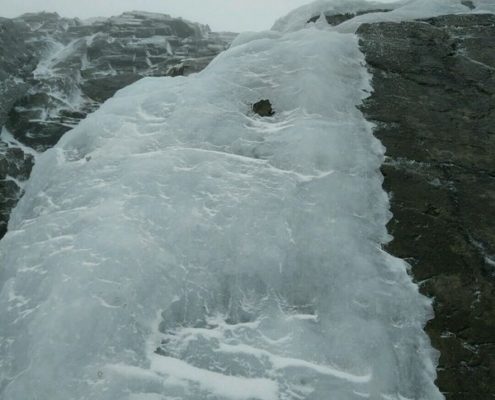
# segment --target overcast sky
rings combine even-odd
[[[213,30],[228,30],[237,32],[249,30],[260,30],[269,29],[275,20],[298,6],[311,2],[310,0],[0,0],[0,16],[7,17],[14,17],[26,12],[41,11],[57,11],[61,16],[86,18],[100,16],[109,16],[116,15],[128,10],[140,10],[165,13],[210,25]]]

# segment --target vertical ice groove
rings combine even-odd
[[[0,244],[0,396],[2,400],[38,399],[145,400],[200,400],[213,399],[266,400],[443,399],[435,385],[435,355],[422,328],[431,312],[429,300],[421,296],[408,275],[405,263],[385,253],[380,247],[389,240],[385,225],[391,216],[379,169],[384,157],[384,148],[372,133],[372,127],[356,108],[373,88],[355,34],[336,32],[323,24],[294,31],[242,35],[231,49],[218,56],[204,72],[187,78],[146,78],[124,89],[64,137],[56,147],[39,156],[25,194],[12,216],[8,233]],[[276,115],[264,119],[251,112],[251,104],[269,98]]]

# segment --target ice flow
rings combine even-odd
[[[435,355],[422,328],[430,313],[430,302],[421,296],[407,273],[407,264],[386,254],[380,247],[389,240],[385,226],[390,216],[379,170],[385,151],[372,133],[372,127],[356,108],[371,89],[370,80],[355,34],[333,32],[321,22],[297,31],[243,34],[203,72],[187,78],[146,78],[121,91],[69,133],[56,146],[39,157],[25,194],[12,216],[7,236],[0,244],[0,399],[81,400],[201,400],[205,399],[268,400],[443,399],[435,386]],[[250,111],[252,103],[269,98],[276,113],[263,119]]]

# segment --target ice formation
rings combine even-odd
[[[321,23],[298,25],[308,15],[305,7],[277,23],[285,28],[270,32],[241,35],[229,50],[217,57],[204,72],[185,78],[146,78],[124,89],[64,137],[56,147],[39,156],[24,196],[12,215],[7,236],[0,243],[0,399],[5,400],[36,399],[140,400],[205,399],[266,400],[443,399],[434,384],[436,357],[422,328],[430,314],[430,301],[421,296],[408,275],[406,263],[387,254],[381,248],[389,239],[385,226],[390,216],[379,170],[385,151],[372,133],[372,127],[356,108],[371,90],[370,79],[354,33],[343,33]],[[269,98],[276,112],[273,117],[261,118],[250,111],[252,103]],[[321,7],[344,2],[316,2],[310,13]],[[345,1],[351,11],[364,2]]]
[[[310,18],[322,14],[342,14],[349,13],[353,14],[367,10],[389,10],[377,12],[365,13],[340,24],[333,28],[337,31],[345,33],[355,32],[361,24],[383,21],[396,22],[450,14],[495,13],[495,3],[491,0],[472,0],[473,9],[460,0],[401,0],[394,2],[389,2],[358,0],[318,0],[295,10],[277,21],[272,29],[276,31],[287,32],[304,28]]]

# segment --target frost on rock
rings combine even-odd
[[[435,355],[422,328],[431,312],[429,300],[421,296],[407,273],[407,264],[386,254],[380,247],[390,239],[385,227],[390,215],[379,169],[384,157],[382,145],[372,136],[372,127],[356,108],[371,89],[356,35],[333,32],[330,27],[310,27],[292,32],[243,37],[199,74],[184,78],[146,78],[122,90],[62,139],[56,147],[39,156],[24,196],[12,215],[8,233],[0,244],[0,391],[1,400],[40,399],[140,400],[205,399],[258,400],[442,399],[435,385]],[[250,110],[258,99],[269,99],[277,114],[263,119]]]

